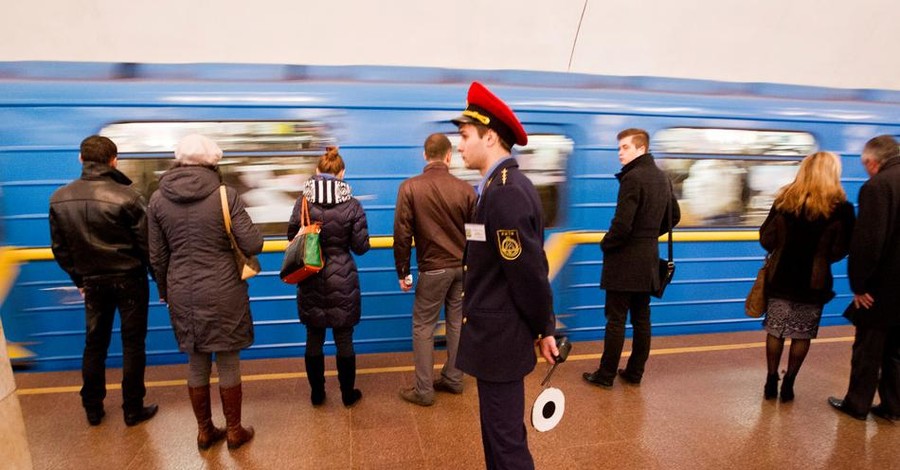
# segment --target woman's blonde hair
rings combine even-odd
[[[793,182],[781,189],[775,199],[774,206],[778,210],[811,220],[822,217],[828,218],[838,203],[846,201],[846,194],[840,183],[841,167],[840,159],[835,153],[822,151],[814,153],[804,158],[801,163],[797,174]]]

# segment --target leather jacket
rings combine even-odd
[[[465,244],[465,223],[469,220],[476,201],[474,187],[450,174],[449,169],[443,162],[430,162],[425,168],[422,174],[408,179],[401,184],[398,192],[394,224],[394,257],[398,279],[404,279],[410,272],[410,255],[413,238],[415,238],[417,264],[420,272],[461,267],[463,251]]]
[[[55,191],[50,200],[49,220],[53,253],[59,266],[67,272],[77,287],[83,287],[84,278],[136,272],[146,273],[149,265],[146,205],[140,193],[130,187],[132,181],[121,172],[105,164],[94,162],[84,162],[81,178]]]

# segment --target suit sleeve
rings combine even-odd
[[[520,187],[509,185],[497,188],[492,195],[493,200],[486,218],[487,223],[486,234],[488,241],[499,254],[499,259],[516,309],[527,324],[535,338],[539,335],[548,336],[554,334],[555,322],[552,304],[552,295],[548,278],[548,265],[543,246],[543,235],[540,221],[536,220],[529,203],[530,199]]]
[[[413,217],[411,195],[405,183],[400,186],[397,197],[393,230],[393,250],[396,270],[398,279],[404,279],[410,272],[410,262],[413,233]]]
[[[139,254],[145,268],[147,268],[153,276],[153,272],[150,268],[148,230],[147,205],[143,197],[138,194],[135,199],[129,207],[129,214],[131,218],[131,232],[134,238],[134,245],[139,250]]]
[[[777,247],[781,237],[779,233],[779,225],[777,222],[777,212],[773,205],[767,217],[759,229],[759,240],[761,245],[768,253],[772,253]]]
[[[891,206],[889,198],[891,193],[884,188],[880,191],[875,187],[869,184],[864,184],[860,190],[858,199],[859,205],[859,214],[852,234],[848,262],[848,275],[852,291],[856,294],[870,293],[872,281],[878,269],[878,262],[883,256],[888,233],[887,223],[889,219],[886,212]]]
[[[601,248],[604,252],[613,251],[627,244],[631,237],[634,225],[634,221],[641,197],[641,189],[637,181],[632,179],[623,178],[618,196],[615,213],[609,230],[606,234],[601,242]]]
[[[60,225],[57,215],[51,204],[49,216],[49,221],[51,236],[51,250],[58,264],[69,276],[74,284],[79,288],[83,288],[83,278],[75,269],[73,255],[69,244],[65,236],[65,232]]]

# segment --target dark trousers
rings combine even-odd
[[[486,466],[490,470],[497,469],[522,470],[534,468],[533,459],[528,448],[526,428],[523,422],[524,410],[524,380],[505,383],[488,382],[477,379],[481,430]]]
[[[350,327],[333,328],[333,335],[335,344],[337,351],[337,356],[344,357],[354,356],[355,352],[353,346],[353,333],[354,329],[351,325]],[[306,357],[321,356],[325,354],[323,350],[326,332],[326,327],[319,327],[307,326],[307,340],[305,354]]]
[[[889,414],[900,414],[900,327],[857,327],[852,352],[850,382],[844,401],[848,409],[855,413],[862,414],[868,413],[873,402],[876,388],[880,396],[882,405]]]
[[[126,412],[136,411],[142,408],[145,394],[144,375],[146,361],[145,352],[145,340],[147,332],[149,292],[148,280],[145,272],[89,277],[84,279],[84,290],[86,334],[82,368],[83,384],[81,391],[82,402],[85,409],[94,410],[102,409],[106,393],[105,364],[112,335],[114,316],[118,308],[120,316],[123,363],[123,378],[122,382],[123,408]]]
[[[625,336],[625,323],[629,309],[631,313],[631,324],[633,328],[633,337],[632,352],[627,363],[626,370],[629,376],[640,380],[644,372],[646,362],[649,356],[651,340],[650,307],[650,293],[643,293],[612,291],[606,291],[605,314],[607,319],[604,343],[604,348],[600,364],[600,374],[607,379],[615,377],[622,352]]]

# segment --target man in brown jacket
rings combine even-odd
[[[405,293],[411,289],[410,257],[413,238],[416,245],[416,258],[419,273],[413,309],[413,347],[416,376],[416,386],[400,390],[400,395],[404,400],[423,406],[433,405],[435,390],[457,394],[462,393],[462,372],[455,367],[462,317],[462,257],[465,244],[465,227],[476,201],[473,187],[449,173],[452,145],[445,135],[438,133],[429,136],[424,143],[424,156],[427,163],[422,174],[408,179],[401,184],[397,198],[394,226],[394,256],[400,287]],[[448,359],[442,369],[440,378],[433,382],[434,351],[434,331],[443,305],[445,310]]]

